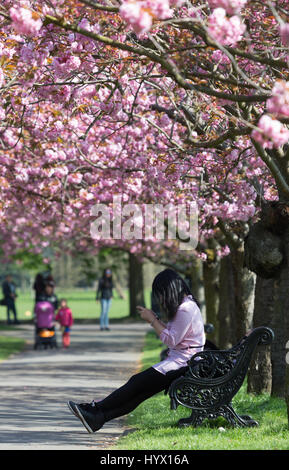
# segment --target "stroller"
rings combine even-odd
[[[53,324],[54,318],[54,310],[53,306],[50,302],[46,301],[40,301],[36,303],[35,310],[35,337],[34,350],[38,349],[38,347],[46,349],[49,347],[51,348],[57,348],[56,333],[55,328]]]

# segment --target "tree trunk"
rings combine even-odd
[[[285,399],[287,407],[288,426],[288,430],[289,428],[289,350],[286,355],[286,365],[285,384]],[[289,343],[288,341],[287,345],[288,351],[289,349]]]
[[[284,331],[283,337],[284,341],[283,346],[280,352],[280,358],[284,365],[284,383],[283,394],[282,389],[275,387],[275,380],[273,374],[272,394],[285,397],[287,407],[288,427],[289,428],[289,350],[289,297],[288,293],[289,279],[289,224],[288,222],[286,231],[282,230],[283,235],[283,250],[285,261],[282,268],[280,277],[279,292],[276,288],[275,304],[276,302],[280,310],[276,309],[280,315]],[[286,221],[286,212],[288,215],[288,207],[286,204],[285,219]],[[276,338],[272,345],[278,343]]]
[[[289,430],[289,315],[287,314],[285,318],[285,329],[287,333],[287,335],[285,347],[286,352],[285,361],[285,399],[287,407],[288,427]]]
[[[231,251],[232,255],[233,273],[234,284],[235,304],[236,305],[235,312],[235,332],[237,340],[240,340],[252,326],[253,312],[253,306],[256,275],[244,266],[244,243],[240,243],[239,246]]]
[[[266,346],[259,346],[254,353],[248,372],[248,393],[260,394],[263,393],[271,393],[272,385],[272,375],[271,352],[270,347]],[[253,320],[253,328],[264,326],[272,327],[272,321],[274,309],[274,281],[271,279],[264,279],[257,275],[255,290],[255,298]]]
[[[206,321],[206,309],[205,298],[203,278],[203,261],[196,257],[193,257],[190,272],[191,286],[192,292],[200,304],[200,308],[204,322]]]
[[[125,297],[123,290],[119,281],[117,280],[119,279],[114,278],[114,282],[115,290],[116,290],[118,294],[121,299],[124,299]]]
[[[289,297],[288,293],[289,285],[289,267],[288,263],[289,257],[289,232],[286,233],[283,238],[285,258],[284,262],[280,271],[280,276],[274,280],[274,313],[272,321],[272,327],[275,337],[271,347],[272,373],[272,395],[275,396],[284,397],[285,391],[286,350],[286,346],[289,336],[289,324],[288,320],[289,304]]]
[[[208,240],[208,247],[207,251],[208,255],[208,259],[203,264],[203,269],[204,289],[205,293],[206,313],[206,322],[214,325],[214,331],[209,335],[208,339],[216,343],[218,342],[219,328],[218,310],[219,308],[219,276],[220,264],[219,260],[216,256],[215,241],[211,239],[212,240]]]
[[[289,206],[288,202],[281,201],[264,201],[259,221],[251,227],[245,243],[246,247],[246,265],[255,272],[265,279],[272,279],[273,287],[273,306],[271,311],[272,319],[272,328],[274,332],[274,340],[271,346],[272,380],[272,395],[277,396],[284,397],[285,386],[286,354],[286,343],[289,337],[289,323],[288,319],[289,303],[288,289],[289,283]]]
[[[217,344],[221,349],[228,349],[233,346],[236,342],[234,326],[232,322],[234,317],[235,307],[234,285],[233,280],[233,271],[231,254],[221,258],[220,263],[219,286],[219,308],[218,312],[219,326],[219,334]]]
[[[138,315],[136,308],[139,304],[141,306],[145,306],[144,293],[143,270],[143,265],[137,258],[133,253],[129,253],[129,308],[130,310],[129,315],[133,317]]]

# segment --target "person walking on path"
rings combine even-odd
[[[100,325],[100,330],[109,330],[109,312],[111,305],[111,300],[113,296],[113,290],[114,286],[112,278],[112,271],[109,269],[105,269],[102,277],[99,281],[97,293],[96,300],[100,300],[101,304]]]
[[[99,402],[83,403],[67,402],[69,409],[82,423],[90,434],[97,431],[107,422],[131,412],[142,402],[163,390],[167,390],[172,381],[184,374],[188,367],[186,362],[197,352],[202,351],[205,343],[204,326],[199,304],[182,278],[174,270],[166,269],[155,277],[152,286],[153,293],[158,300],[162,313],[166,315],[167,324],[160,320],[153,311],[142,307],[138,307],[141,318],[150,323],[163,343],[170,348],[167,357],[160,362],[143,371],[133,375],[126,383]]]
[[[62,331],[62,344],[64,348],[66,348],[70,346],[70,333],[71,325],[72,327],[74,321],[73,319],[72,312],[68,306],[67,305],[67,300],[65,299],[61,299],[60,304],[60,308],[57,313],[55,320],[60,323]]]
[[[38,294],[36,299],[36,303],[46,301],[51,303],[55,311],[57,310],[59,305],[59,301],[57,296],[54,291],[55,287],[55,284],[53,280],[47,280],[49,281],[45,281],[45,284],[44,291]]]
[[[4,303],[7,307],[7,323],[11,325],[12,322],[10,318],[10,311],[12,311],[14,318],[14,324],[18,324],[20,323],[17,318],[17,312],[15,302],[15,300],[17,296],[16,291],[16,287],[12,279],[12,276],[8,274],[5,279],[2,285],[2,290],[4,298]]]

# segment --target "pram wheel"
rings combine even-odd
[[[52,349],[57,347],[56,335],[55,328],[37,328],[36,326],[35,331],[35,337],[34,350],[40,349],[44,349],[47,350],[48,348]]]

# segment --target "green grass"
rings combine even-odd
[[[93,321],[99,319],[100,313],[100,302],[95,300],[96,295],[95,290],[87,290],[79,289],[71,290],[57,289],[56,293],[59,299],[64,298],[68,299],[68,304],[73,313],[74,319],[79,320],[91,320]],[[119,298],[118,294],[115,292],[115,299],[113,297],[109,316],[112,321],[118,321],[123,320],[128,317],[129,311],[129,300],[128,291],[124,289],[124,299]],[[16,306],[18,315],[18,319],[23,321],[32,319],[31,313],[33,310],[34,300],[30,292],[18,292],[18,296],[16,302]],[[0,320],[6,321],[6,306],[0,306]],[[147,306],[150,306],[150,290],[146,289],[145,295]]]
[[[249,428],[233,428],[222,418],[209,422],[205,422],[198,428],[185,428],[181,429],[176,426],[179,419],[190,415],[190,410],[180,406],[175,412],[170,410],[169,398],[162,393],[158,394],[144,402],[129,415],[126,422],[133,429],[127,435],[119,439],[114,449],[133,450],[137,449],[146,450],[283,450],[289,450],[289,434],[285,401],[278,398],[273,398],[268,395],[255,396],[246,394],[246,382],[232,401],[237,413],[250,415],[259,422],[259,427]],[[150,332],[147,337],[142,359],[142,370],[159,361],[159,355],[161,348],[161,344],[154,333]],[[226,431],[219,431],[220,426]]]
[[[17,338],[12,337],[0,336],[0,361],[1,361],[8,358],[11,354],[14,354],[19,352],[23,349],[25,344],[25,340],[24,340]]]

